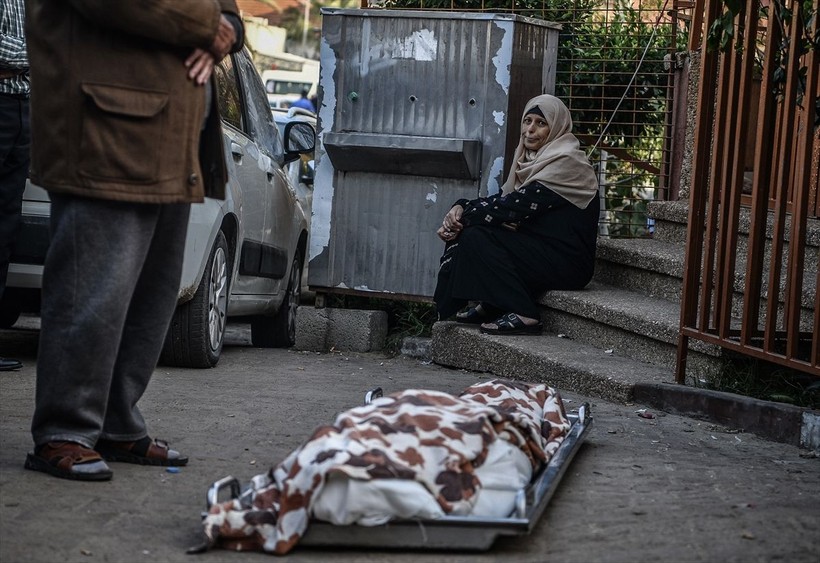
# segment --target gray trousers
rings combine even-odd
[[[125,441],[137,440],[147,435],[146,425],[137,405],[153,374],[177,302],[190,204],[137,204],[52,194],[51,219],[51,241],[44,268],[35,410],[32,422],[32,435],[36,446],[51,441],[73,441],[92,448],[100,438]]]
[[[27,97],[0,94],[0,133],[0,299],[4,293],[12,246],[21,224],[22,198],[28,176],[30,144],[29,123],[29,101]]]

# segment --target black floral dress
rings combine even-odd
[[[465,207],[461,220],[465,228],[455,240],[447,243],[441,262],[434,298],[440,319],[446,319],[465,306],[468,301],[479,301],[502,311],[533,318],[539,318],[539,310],[535,300],[540,293],[553,289],[576,290],[586,286],[593,276],[600,204],[597,196],[592,199],[585,209],[581,209],[537,181],[505,195],[498,194],[473,200],[459,200],[454,205]]]

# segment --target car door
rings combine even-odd
[[[284,151],[282,140],[273,118],[261,78],[250,59],[242,58],[237,61],[239,73],[245,88],[245,99],[250,128],[260,150],[260,168],[264,171],[266,178],[266,193],[269,203],[261,249],[262,257],[262,274],[269,283],[265,286],[271,294],[283,293],[287,284],[287,275],[295,252],[299,228],[295,220],[294,209],[298,205],[295,192],[289,182],[282,166]]]
[[[230,288],[232,296],[256,296],[271,293],[271,283],[260,274],[260,249],[267,238],[266,225],[271,204],[266,171],[263,163],[268,157],[263,156],[254,137],[254,111],[249,111],[245,86],[239,73],[240,61],[247,56],[244,51],[225,58],[215,68],[214,72],[218,88],[218,102],[233,172],[240,187],[235,205],[238,221],[237,273]]]

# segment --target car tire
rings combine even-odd
[[[296,338],[296,316],[301,297],[302,260],[298,251],[292,263],[285,297],[276,314],[272,316],[256,316],[251,321],[251,342],[253,346],[267,348],[286,348],[294,345]]]
[[[160,360],[163,364],[182,367],[203,368],[214,367],[218,362],[222,349],[227,321],[227,310],[230,266],[228,256],[228,246],[224,234],[220,231],[217,235],[206,267],[196,292],[191,300],[177,307],[168,331]]]

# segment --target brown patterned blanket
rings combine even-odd
[[[549,460],[563,440],[570,427],[560,396],[550,386],[498,380],[472,385],[457,397],[433,390],[405,390],[341,413],[332,425],[319,426],[306,442],[266,473],[253,478],[252,506],[248,508],[236,499],[212,506],[203,523],[208,545],[239,550],[262,550],[279,555],[290,551],[305,532],[312,516],[340,523],[355,522],[372,525],[394,518],[421,518],[447,514],[472,515],[482,491],[490,481],[527,483],[533,471]],[[429,503],[422,508],[401,504],[410,498],[429,497]],[[510,455],[524,460],[521,475],[511,475],[509,468],[516,465]],[[333,489],[340,482],[356,485],[357,489]],[[495,463],[500,456],[508,460],[508,465]],[[354,503],[355,509],[342,505]]]

